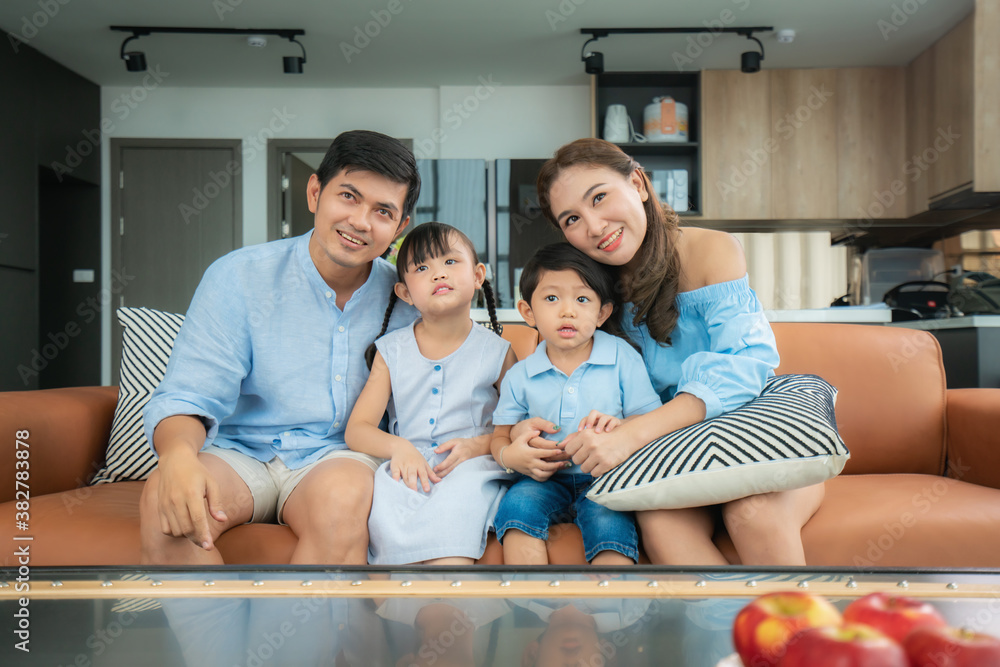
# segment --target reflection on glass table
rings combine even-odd
[[[316,568],[256,570],[233,568],[210,572],[153,569],[140,573],[101,569],[71,570],[40,568],[33,570],[27,606],[14,586],[16,570],[0,571],[0,611],[8,638],[17,626],[16,611],[29,609],[30,654],[16,649],[11,638],[0,648],[1,665],[176,665],[180,666],[359,665],[415,666],[570,665],[607,666],[714,665],[733,652],[731,636],[733,618],[754,596],[773,591],[803,590],[825,597],[842,610],[854,598],[879,590],[931,601],[952,625],[1000,635],[1000,572],[872,572],[722,569],[689,572],[644,566],[617,572],[578,568],[568,571],[473,567],[453,570],[435,568],[328,570]]]

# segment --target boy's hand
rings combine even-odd
[[[602,413],[596,410],[592,410],[580,423],[578,430],[593,429],[595,433],[610,432],[622,423],[621,419]]]
[[[405,442],[404,444],[400,444],[393,454],[390,460],[390,469],[393,479],[404,482],[411,490],[419,491],[418,484],[424,492],[430,492],[431,482],[436,483],[442,480],[435,472],[427,461],[411,443]]]
[[[545,481],[557,471],[566,467],[567,455],[559,448],[559,443],[539,438],[539,432],[535,430],[523,430],[521,436],[513,440],[504,450],[503,458],[505,465],[540,482]],[[544,442],[544,447],[537,447],[530,443],[538,441]]]
[[[544,433],[553,434],[559,432],[560,428],[559,426],[549,421],[539,417],[531,417],[520,422],[512,427],[510,435],[512,441],[517,439],[528,432],[534,432],[528,440],[532,446],[543,448],[548,448],[544,443],[549,442],[539,434]]]
[[[470,438],[457,438],[444,442],[435,449],[436,453],[450,452],[443,462],[434,467],[434,471],[442,478],[452,471],[455,467],[464,461],[472,458],[489,454],[490,433]]]

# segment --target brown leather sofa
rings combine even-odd
[[[873,567],[1000,567],[1000,389],[946,389],[940,350],[935,338],[926,332],[875,326],[787,323],[774,325],[782,361],[777,373],[815,373],[840,389],[836,411],[839,429],[853,455],[842,475],[826,483],[826,500],[802,532],[809,565],[867,569]],[[140,561],[138,501],[144,482],[124,482],[88,488],[86,481],[102,464],[117,396],[115,386],[0,393],[0,430],[6,442],[0,456],[0,543],[11,545],[14,534],[31,536],[31,565],[135,565]],[[243,525],[228,532],[217,543],[228,564],[287,564],[296,540],[290,529],[276,525]],[[30,430],[30,515],[28,532],[15,528],[15,433]],[[553,531],[549,554],[553,563],[583,563],[582,544],[575,526]],[[535,331],[510,325],[505,333],[521,358],[536,345]],[[716,541],[732,562],[738,562],[729,537],[720,531]],[[501,563],[500,547],[493,539],[481,562]],[[4,549],[2,564],[17,565],[12,549]]]

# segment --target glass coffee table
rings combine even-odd
[[[469,568],[225,568],[209,572],[189,569],[32,568],[27,574],[11,568],[0,570],[0,622],[3,626],[0,665],[112,665],[243,666],[300,665],[426,667],[525,665],[712,666],[733,652],[731,629],[735,614],[757,594],[796,589],[824,596],[841,609],[855,598],[879,590],[931,601],[952,625],[1000,636],[1000,571],[942,570],[874,571],[722,568],[684,569],[640,566],[616,571],[587,568],[532,569],[478,566]]]

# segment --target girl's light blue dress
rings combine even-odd
[[[498,401],[497,382],[510,344],[486,328],[474,323],[466,340],[456,351],[441,360],[430,360],[421,355],[414,336],[414,325],[391,332],[376,341],[376,346],[388,366],[393,392],[388,408],[389,432],[409,440],[433,467],[447,458],[448,452],[436,454],[434,448],[453,438],[468,438],[492,432],[492,415]],[[392,478],[388,460],[375,473],[373,503],[369,521],[369,564],[404,564],[445,557],[481,558],[498,504],[506,488],[504,481],[512,478],[488,455],[463,461],[428,492],[414,491]]]

